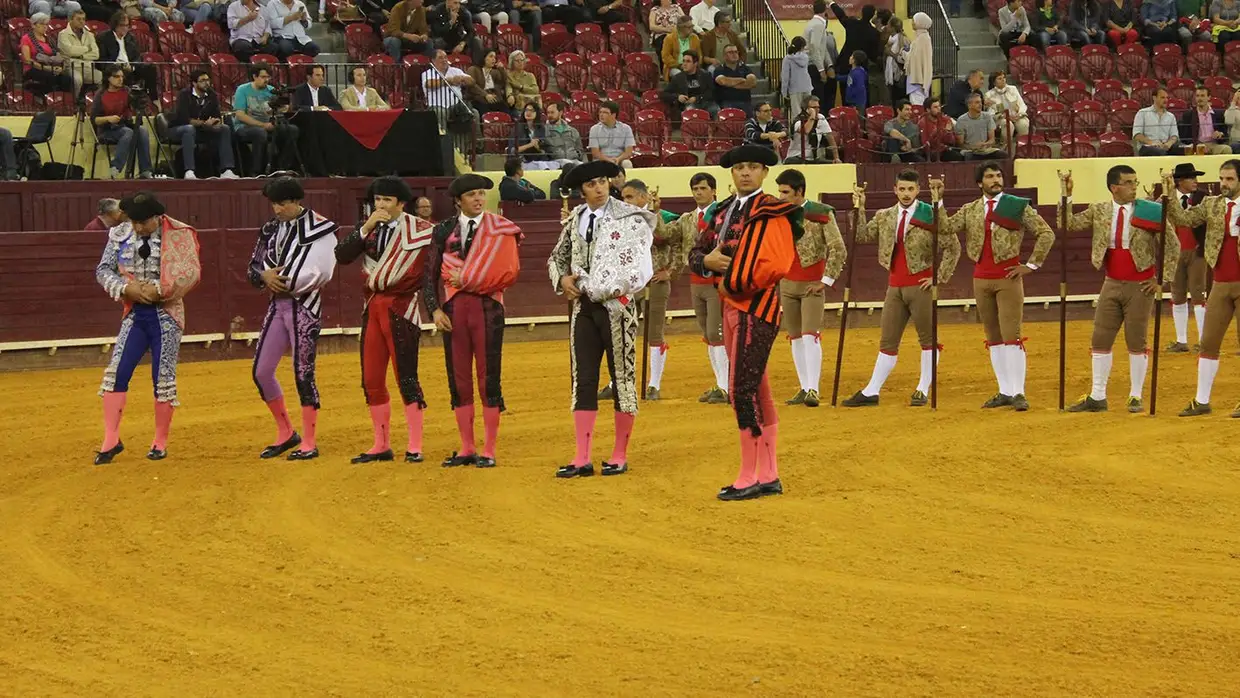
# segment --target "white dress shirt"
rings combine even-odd
[[[301,0],[294,0],[291,7],[287,6],[282,0],[274,0],[267,3],[264,9],[265,14],[272,33],[275,37],[293,40],[302,45],[309,44],[311,40],[307,33],[304,25],[305,19],[288,22],[284,21],[287,16],[300,10],[304,11],[305,7]]]
[[[480,213],[475,217],[471,218],[466,216],[463,213],[458,215],[459,227],[460,225],[461,246],[462,252],[466,249],[469,243],[470,223],[473,222],[473,230],[475,235],[481,225],[482,213]]]
[[[590,215],[594,214],[595,231],[597,231],[600,224],[608,215],[610,211],[610,196],[609,200],[597,209],[592,209],[588,207],[582,213],[579,220],[578,232],[582,239],[586,240],[586,232],[589,226],[590,219]]]
[[[1122,249],[1126,250],[1130,249],[1132,228],[1131,223],[1133,208],[1133,204],[1131,203],[1121,205],[1117,203],[1113,203],[1111,220],[1108,237],[1108,249],[1116,249],[1115,233],[1118,222],[1118,217],[1121,210],[1124,212],[1124,225],[1122,233]]]

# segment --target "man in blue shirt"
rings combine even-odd
[[[737,108],[743,110],[748,117],[753,115],[751,96],[753,88],[756,84],[756,78],[748,66],[740,61],[739,48],[735,45],[730,45],[725,48],[724,61],[721,65],[716,66],[714,72],[716,88],[716,95],[720,108]]]
[[[269,85],[270,71],[266,64],[257,63],[250,66],[251,82],[240,85],[234,95],[233,105],[235,112],[234,130],[239,141],[250,145],[252,164],[250,175],[255,176],[268,173],[268,157],[267,146],[269,141],[275,145],[270,160],[280,165],[277,169],[292,169],[292,162],[301,160],[296,148],[299,131],[297,127],[276,116],[281,116],[288,111],[289,105],[283,104],[274,114],[270,103],[275,95],[274,89]]]

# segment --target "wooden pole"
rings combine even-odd
[[[1163,298],[1161,286],[1164,277],[1166,230],[1169,203],[1168,192],[1165,187],[1162,193],[1162,208],[1157,252],[1155,304],[1152,368],[1150,399],[1150,416],[1156,416],[1159,359],[1160,355],[1162,302]]]
[[[937,410],[938,382],[937,377],[938,341],[938,299],[937,280],[939,259],[938,254],[940,226],[940,207],[932,194],[933,222],[931,278],[932,344],[931,385],[930,404],[931,410]]]
[[[856,261],[856,232],[858,224],[858,217],[861,212],[859,207],[851,220],[849,239],[846,248],[846,255],[843,296],[840,319],[840,324],[831,400],[832,408],[837,406],[843,358],[846,327],[850,302],[852,276]]]
[[[1060,221],[1060,234],[1059,238],[1061,271],[1059,288],[1060,298],[1059,367],[1058,392],[1058,405],[1060,413],[1065,410],[1066,352],[1066,321],[1067,299],[1067,272],[1068,222],[1069,218],[1068,199],[1067,195],[1061,195],[1060,208],[1061,212]]]

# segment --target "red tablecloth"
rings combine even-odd
[[[402,110],[388,110],[386,111],[332,111],[328,112],[339,125],[357,140],[359,144],[370,150],[376,150],[401,113],[402,115]]]

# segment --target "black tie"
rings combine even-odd
[[[1182,195],[1182,207],[1186,209],[1189,205],[1189,196],[1187,195]]]
[[[145,236],[141,238],[142,242],[138,250],[137,251],[140,258],[145,260],[151,255],[150,236]]]
[[[477,223],[474,220],[470,220],[462,249],[462,258],[467,257],[472,244]]]
[[[588,223],[585,235],[585,241],[589,244],[593,243],[594,226],[596,217],[596,213],[591,213],[588,220]]]

